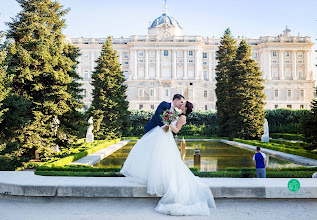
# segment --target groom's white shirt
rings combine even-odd
[[[173,106],[174,108],[175,109],[174,105],[173,105],[173,101],[171,104],[170,111],[172,111],[173,110]]]

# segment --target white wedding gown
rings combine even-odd
[[[147,192],[152,195],[156,194],[157,196],[162,197],[155,209],[156,212],[173,215],[210,215],[210,208],[216,207],[213,196],[208,186],[198,177],[193,174],[182,160],[181,156],[174,139],[171,131],[165,133],[161,127],[157,126],[142,137],[134,146],[130,152],[120,172],[124,176],[132,178],[147,185]],[[172,123],[176,125],[176,121]]]

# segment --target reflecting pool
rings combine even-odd
[[[186,144],[186,149],[185,162],[188,167],[194,167],[194,151],[197,145],[200,151],[201,157],[200,165],[195,164],[195,167],[198,167],[200,171],[217,171],[224,170],[228,167],[253,167],[252,160],[253,156],[255,152],[240,148],[229,145],[224,143],[218,142],[205,142],[188,141]],[[130,151],[136,142],[130,142],[125,146],[118,150],[112,154],[94,165],[94,167],[114,167],[121,168],[124,162]],[[270,156],[267,155],[268,159],[268,167],[274,168],[281,167],[297,167],[302,165],[296,164]],[[178,144],[180,149],[180,141]]]

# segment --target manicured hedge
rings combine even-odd
[[[272,138],[282,138],[288,140],[299,140],[303,141],[304,140],[304,136],[301,134],[296,134],[280,133],[271,133],[270,136]]]
[[[103,140],[97,141],[90,143],[84,143],[83,145],[87,147],[90,145],[94,146],[94,147],[83,150],[83,151],[73,155],[65,157],[54,162],[48,163],[46,163],[42,164],[48,167],[61,166],[62,166],[66,165],[77,160],[86,156],[102,149],[116,143],[120,141],[122,139],[117,139],[109,141],[107,140]]]
[[[66,167],[39,167],[35,172],[36,175],[51,176],[70,176],[105,177],[121,177],[124,175],[120,174],[120,168],[94,168],[89,166],[77,165],[70,165]],[[194,167],[190,168],[194,175],[201,177],[218,177],[241,178],[252,178],[256,177],[256,169],[253,167],[238,168],[232,167],[226,169],[226,171],[206,172],[199,172],[198,168]],[[267,177],[276,178],[310,178],[313,173],[317,172],[317,167],[297,167],[293,168],[267,168]]]
[[[94,172],[85,172],[63,171],[36,171],[34,172],[36,175],[49,176],[71,176],[94,177],[123,177],[122,173],[116,172],[100,172],[102,171]],[[214,177],[240,178],[255,178],[256,176],[256,172],[254,171],[244,172],[236,171],[238,172],[232,171],[228,171],[206,172],[197,172],[193,171],[193,174],[200,177],[205,177],[209,178]],[[280,172],[272,171],[267,171],[267,177],[270,178],[311,178],[314,172],[317,172],[315,171],[278,171]]]
[[[317,153],[313,152],[308,152],[307,150],[303,149],[295,149],[289,148],[284,145],[275,143],[264,143],[259,141],[253,140],[246,140],[236,139],[235,137],[234,141],[247,144],[261,147],[278,151],[292,154],[309,158],[316,159],[317,159]]]

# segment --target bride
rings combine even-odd
[[[210,215],[210,208],[215,207],[214,198],[208,186],[198,177],[193,174],[182,160],[180,153],[174,139],[171,131],[165,132],[159,125],[148,132],[135,144],[127,158],[120,172],[124,176],[133,178],[142,182],[147,185],[147,192],[152,195],[156,194],[157,196],[162,197],[155,209],[156,212],[173,215]],[[186,122],[187,116],[192,112],[193,104],[187,101],[179,107],[182,111],[177,120],[168,125],[173,132],[177,133]]]

